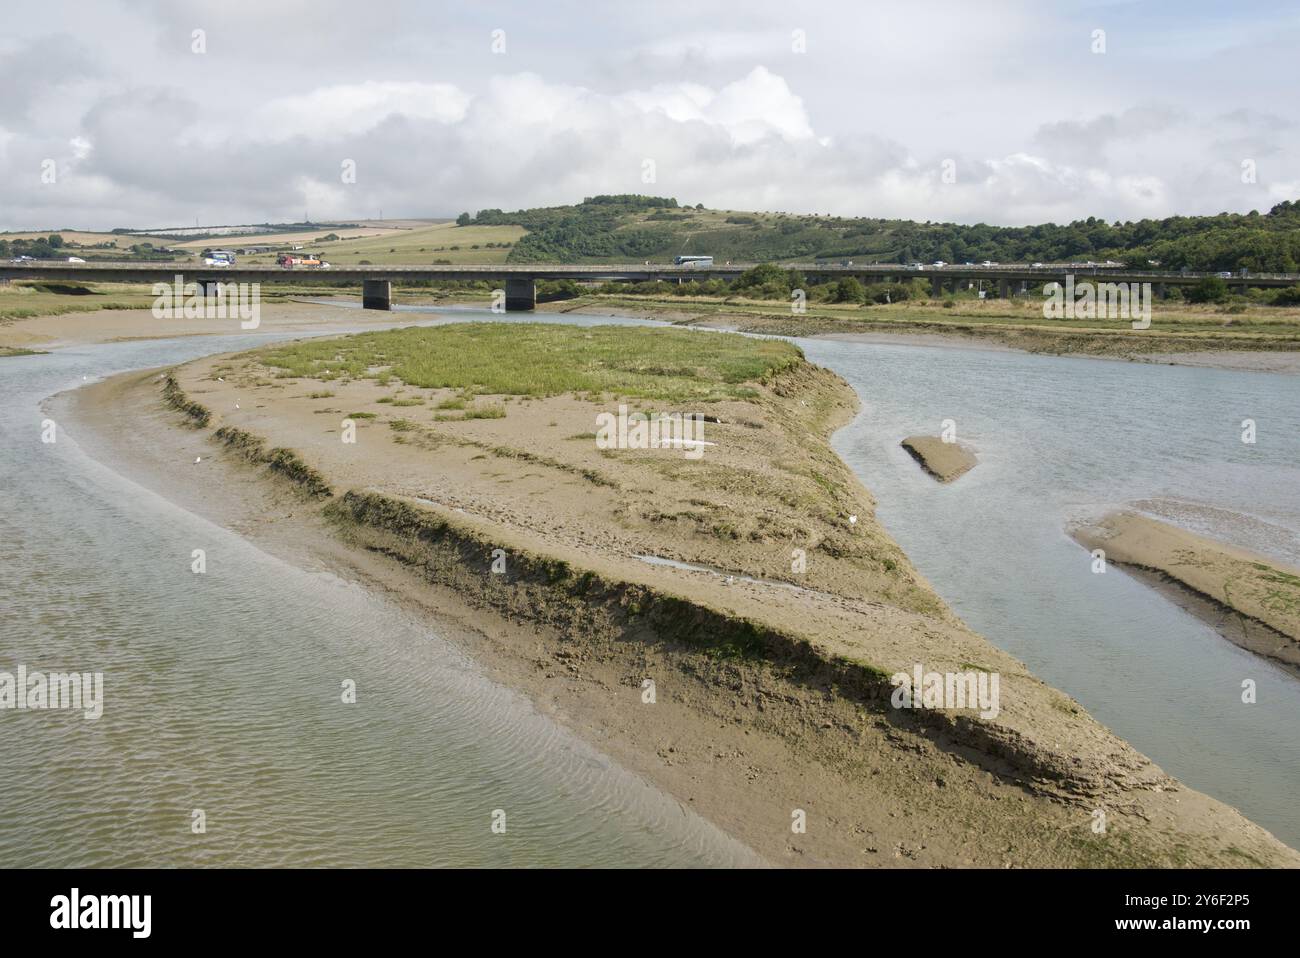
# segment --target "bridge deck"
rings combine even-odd
[[[406,281],[507,279],[526,280],[572,279],[577,281],[734,278],[755,264],[735,264],[698,267],[663,265],[574,265],[568,264],[482,265],[341,266],[326,270],[264,266],[213,267],[190,263],[144,264],[115,262],[111,263],[0,262],[0,279],[38,279],[95,282],[172,283],[179,276],[183,282],[209,281],[277,283],[322,280],[359,283],[368,280]],[[1155,284],[1190,285],[1216,273],[1183,273],[1096,266],[926,266],[920,269],[897,264],[833,265],[798,263],[782,265],[816,278],[855,277],[862,281],[929,279],[1042,283],[1065,280],[1066,275],[1105,282],[1149,282]],[[1231,286],[1282,287],[1300,284],[1300,274],[1259,274],[1224,278]]]

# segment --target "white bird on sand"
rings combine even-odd
[[[196,457],[195,461],[195,465],[201,462],[201,457]]]
[[[850,515],[849,520],[850,524],[852,525],[856,524],[857,520],[857,515]]]

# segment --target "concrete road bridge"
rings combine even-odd
[[[579,282],[733,279],[755,264],[730,264],[709,266],[573,264],[382,266],[340,266],[326,270],[264,266],[237,266],[218,268],[187,263],[87,262],[28,261],[0,263],[0,281],[18,279],[81,282],[167,283],[196,283],[208,290],[218,283],[298,283],[315,280],[360,284],[365,308],[390,309],[392,284],[444,280],[484,280],[501,282],[507,311],[528,310],[535,308],[537,281],[569,279]],[[956,265],[912,267],[899,264],[842,264],[796,263],[779,265],[801,272],[814,284],[851,276],[865,283],[928,279],[933,297],[974,284],[988,283],[1000,298],[1037,292],[1043,284],[1055,281],[1064,284],[1068,275],[1076,282],[1150,283],[1157,297],[1173,286],[1190,286],[1215,273],[1156,271],[1086,264],[960,266]],[[1247,288],[1276,288],[1300,285],[1300,274],[1234,274],[1223,278],[1233,290],[1243,291]]]

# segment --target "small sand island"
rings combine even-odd
[[[92,408],[167,417],[178,469],[194,491],[243,484],[250,504],[266,488],[297,503],[268,513],[310,523],[360,577],[464,627],[466,649],[498,678],[774,863],[849,866],[1300,866],[1300,856],[1227,805],[1186,787],[951,613],[875,518],[875,502],[828,441],[860,408],[852,388],[787,342],[679,329],[466,323],[303,341],[198,360],[169,371],[128,374],[78,392]],[[1104,835],[1091,828],[1099,807],[1109,816]],[[657,419],[669,441],[645,443]],[[674,434],[688,417],[704,433]],[[807,831],[790,829],[799,814],[807,815]]]
[[[1193,533],[1146,516],[1123,511],[1070,531],[1076,540],[1090,550],[1104,550],[1106,562],[1114,562],[1166,584],[1173,584],[1201,601],[1190,606],[1231,641],[1278,662],[1300,675],[1300,570],[1270,559]]]
[[[977,457],[970,449],[956,442],[945,442],[939,437],[916,435],[905,438],[901,444],[925,470],[939,482],[946,483],[953,481],[966,473],[978,463]]]

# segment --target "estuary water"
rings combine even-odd
[[[76,424],[55,423],[54,443],[42,443],[44,399],[86,380],[273,341],[266,335],[84,346],[0,362],[0,670],[103,672],[103,715],[95,721],[67,711],[0,710],[0,864],[6,867],[107,866],[694,866],[755,864],[748,850],[539,714],[524,698],[492,682],[451,643],[386,601],[332,575],[296,568],[101,466],[78,446]],[[205,548],[207,573],[190,571],[192,549]],[[356,704],[343,704],[343,682],[355,682]]]
[[[55,444],[41,443],[44,399],[87,380],[273,341],[266,335],[71,347],[0,362],[0,667],[104,672],[104,715],[94,722],[66,712],[0,711],[0,861],[9,866],[737,865],[754,863],[749,851],[537,713],[522,697],[497,685],[430,626],[354,584],[288,564],[102,466],[77,445],[75,424],[60,424]],[[878,517],[947,602],[970,624],[1188,784],[1235,806],[1292,845],[1300,845],[1300,682],[1226,640],[1158,592],[1117,570],[1093,575],[1090,556],[1065,534],[1069,522],[1132,503],[1198,531],[1300,564],[1300,378],[962,349],[798,339],[808,358],[845,376],[863,400],[862,412],[833,443],[879,501]],[[945,418],[979,454],[980,466],[950,486],[935,484],[897,444],[906,434],[938,433]],[[409,321],[522,320],[477,310],[444,310]],[[530,321],[651,324],[603,317],[539,315]],[[208,574],[192,575],[188,559],[197,542],[207,548]],[[341,681],[356,681],[357,704],[341,704]],[[1257,442],[1240,442],[1245,417],[1256,422]],[[1240,700],[1246,678],[1257,683],[1257,703]],[[506,814],[505,835],[490,829],[497,809]],[[200,810],[207,832],[193,831]]]
[[[800,340],[808,358],[843,375],[858,392],[864,407],[854,422],[834,436],[833,445],[878,499],[878,518],[946,601],[970,626],[1025,662],[1039,677],[1077,698],[1094,716],[1189,785],[1235,806],[1293,847],[1300,844],[1300,680],[1230,642],[1158,591],[1113,567],[1095,575],[1090,554],[1066,535],[1069,523],[1135,504],[1143,512],[1300,566],[1300,376],[1032,355],[1020,352]],[[951,485],[939,485],[922,471],[898,442],[911,434],[938,435],[949,418],[981,463]],[[1242,702],[1244,680],[1256,683],[1256,703]],[[1255,422],[1255,443],[1241,441],[1246,418]]]

